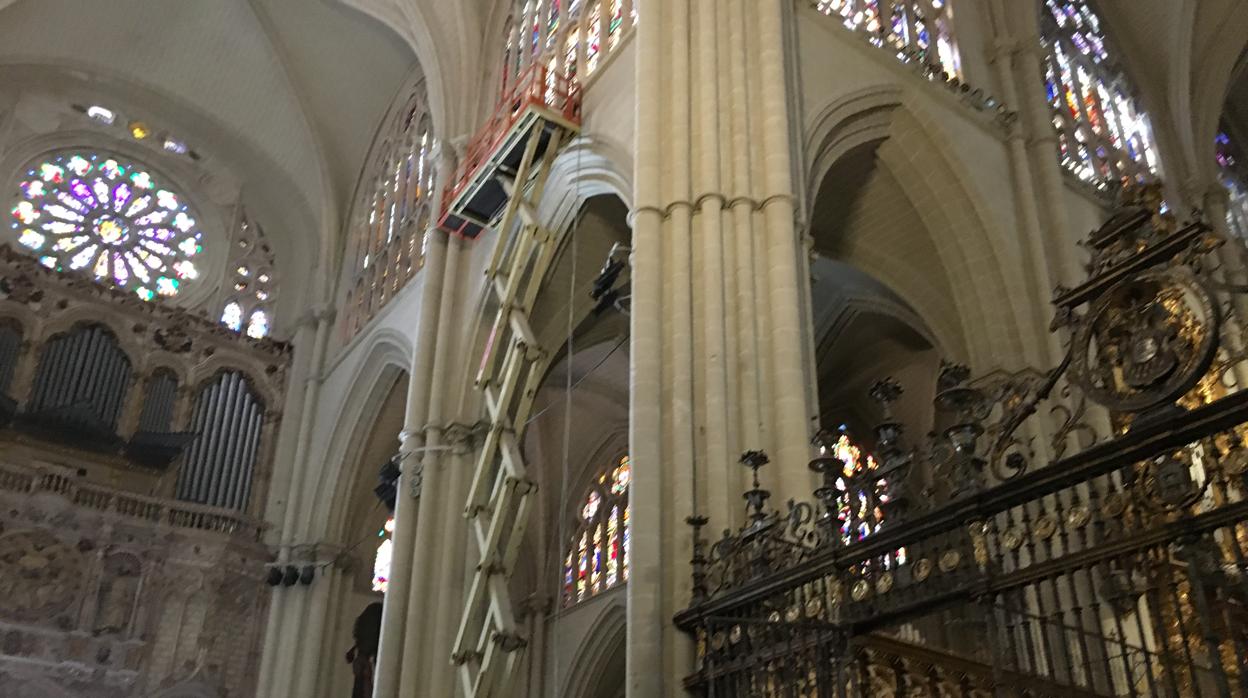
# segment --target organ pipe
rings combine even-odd
[[[237,409],[232,409],[224,413],[220,422],[220,435],[218,452],[214,461],[218,475],[212,481],[209,496],[210,500],[226,505],[224,495],[230,479],[234,477],[234,472],[238,465],[234,455],[239,438],[237,432],[248,406],[237,399],[240,393],[241,382],[235,374],[232,379],[233,396],[229,404],[232,406],[237,405]]]
[[[256,446],[258,442],[263,422],[263,408],[256,402],[253,413],[248,420],[248,429],[242,455],[242,462],[254,465],[256,454]],[[237,508],[246,509],[248,495],[251,483],[250,472],[244,477],[240,477],[236,483],[233,496]]]
[[[212,399],[212,394],[220,388],[215,383],[199,394],[192,420],[192,432],[197,436],[186,456],[185,463],[179,475],[178,498],[186,500],[193,500],[193,492],[195,480],[198,476],[198,470],[196,464],[200,462],[206,441],[202,436],[209,412],[205,407],[204,403]]]
[[[192,426],[198,437],[186,455],[177,490],[178,498],[211,505],[241,510],[245,507],[251,484],[263,418],[263,406],[251,391],[246,378],[239,372],[226,372],[201,390],[195,404]]]
[[[131,372],[130,361],[109,331],[98,325],[79,326],[67,334],[51,340],[44,349],[38,369],[31,401],[31,411],[49,410],[74,406],[82,407],[107,428],[115,428],[128,389]]]
[[[146,394],[139,422],[139,431],[155,433],[167,433],[171,428],[177,388],[177,380],[171,372],[162,370],[154,373],[148,381]]]
[[[226,461],[228,473],[222,482],[221,498],[230,508],[238,508],[235,493],[237,485],[243,478],[243,450],[246,444],[246,430],[255,409],[255,403],[248,403],[244,409],[239,411],[237,419],[234,423],[230,438],[230,447],[227,454]]]
[[[227,386],[217,382],[209,393],[205,410],[204,422],[200,438],[202,447],[197,459],[192,463],[194,478],[189,496],[195,501],[206,501],[204,489],[209,476],[211,453],[215,445],[215,423],[220,413],[220,406],[225,398]]]

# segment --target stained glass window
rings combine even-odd
[[[1081,180],[1102,188],[1125,179],[1143,180],[1158,169],[1158,163],[1148,117],[1139,107],[1127,82],[1109,49],[1101,20],[1084,0],[1043,0],[1041,19],[1042,41],[1048,53],[1044,75],[1046,95],[1053,112],[1053,123],[1058,135],[1059,157],[1063,166]]]
[[[864,539],[876,531],[884,519],[878,501],[883,495],[883,491],[874,491],[878,487],[869,474],[879,468],[873,457],[864,453],[850,439],[843,429],[838,439],[831,447],[831,455],[843,464],[841,475],[835,483],[839,493],[837,499],[842,540],[846,544]]]
[[[885,522],[884,506],[889,502],[887,480],[878,476],[879,465],[875,459],[852,441],[846,429],[843,425],[835,442],[828,446],[821,446],[821,455],[830,455],[841,462],[842,468],[835,485],[837,490],[835,514],[838,520],[842,543],[846,545],[863,540],[878,531]],[[905,560],[905,549],[895,552],[889,559],[890,563],[904,564]]]
[[[894,0],[885,4],[878,0],[817,0],[814,4],[817,10],[827,15],[838,17],[847,28],[867,35],[873,44],[895,52],[902,61],[918,60],[923,63],[938,65],[943,72],[953,76],[961,76],[960,58],[952,31],[952,0]]]
[[[233,237],[227,270],[231,280],[225,293],[226,299],[222,307],[221,323],[232,329],[253,338],[267,337],[270,331],[272,318],[271,305],[277,293],[277,286],[274,255],[262,228],[249,218],[245,210],[240,212]]]
[[[378,532],[378,537],[382,539],[377,548],[374,561],[372,583],[372,591],[386,593],[391,574],[391,567],[393,548],[392,536],[394,529],[394,517],[389,517],[383,526]]]
[[[554,0],[535,4],[531,1],[518,2],[504,39],[505,51],[503,85],[513,85],[524,70],[535,64],[544,66],[552,72],[570,77],[580,75],[587,77],[596,71],[607,56],[614,52],[627,32],[636,22],[635,0]],[[530,42],[534,50],[531,54],[514,51],[514,45]]]
[[[135,293],[144,300],[175,296],[199,275],[194,259],[202,252],[202,236],[194,214],[182,196],[170,189],[161,177],[142,165],[111,154],[72,150],[51,153],[32,164],[19,182],[12,211],[12,238],[39,256],[44,265],[60,270],[75,270],[93,275],[98,280]]]
[[[405,101],[398,104],[374,145],[370,160],[371,174],[361,187],[353,216],[348,268],[354,275],[348,281],[345,320],[345,334],[353,335],[398,293],[422,266],[427,244],[427,231],[433,219],[436,140],[432,133],[424,84],[422,80],[415,85]]]
[[[612,588],[627,580],[629,575],[629,529],[630,511],[628,496],[631,479],[631,465],[628,456],[623,456],[618,462],[599,474],[591,488],[579,502],[577,512],[577,526],[570,540],[563,571],[563,605],[567,607]]]
[[[242,327],[243,311],[240,305],[236,302],[231,301],[225,305],[221,318],[221,323],[230,329],[236,331],[241,331]]]

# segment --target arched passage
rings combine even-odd
[[[1018,241],[989,226],[997,220],[978,196],[963,164],[940,145],[939,126],[909,110],[895,89],[873,88],[840,99],[819,113],[808,134],[810,225],[816,255],[844,262],[870,274],[892,289],[924,319],[949,357],[979,366],[993,366],[1025,356],[1026,338],[1036,334],[1039,320],[1028,308],[1029,294],[1020,274],[1008,274],[1020,258]]]

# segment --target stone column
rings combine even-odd
[[[803,352],[809,330],[802,322],[803,248],[795,222],[795,185],[792,172],[793,117],[790,107],[783,20],[791,5],[783,0],[647,0],[640,3],[636,53],[637,135],[633,253],[631,453],[634,465],[627,687],[629,697],[683,696],[680,679],[692,669],[692,645],[670,620],[688,602],[690,537],[683,519],[696,511],[710,516],[715,527],[736,526],[745,477],[737,459],[742,450],[767,449],[775,463],[762,475],[779,499],[808,495],[809,373]]]
[[[321,307],[310,312],[306,326],[300,332],[311,339],[311,351],[291,382],[301,379],[298,390],[303,395],[287,399],[287,405],[301,402],[294,449],[289,462],[273,464],[284,496],[281,505],[270,502],[269,515],[275,518],[281,512],[282,523],[279,533],[276,564],[283,565],[294,562],[294,550],[302,533],[298,528],[297,516],[304,504],[303,497],[307,458],[307,445],[311,440],[315,410],[321,384],[325,353],[333,315],[329,308]],[[305,638],[303,627],[307,610],[307,595],[290,593],[292,589],[276,587],[271,601],[257,689],[257,695],[276,696],[293,695],[293,676]],[[266,425],[268,443],[274,442],[272,429]]]
[[[434,232],[430,241],[427,259],[422,273],[426,275],[409,384],[404,429],[400,436],[400,476],[396,501],[392,574],[385,601],[374,691],[376,698],[397,697],[403,665],[402,660],[408,601],[413,584],[413,562],[417,548],[417,520],[422,515],[419,496],[423,486],[422,449],[425,445],[424,425],[428,414],[430,385],[437,334],[440,292],[446,270],[447,239],[444,233]]]

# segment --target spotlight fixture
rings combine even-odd
[[[294,585],[298,581],[300,574],[299,569],[293,565],[287,565],[284,570],[281,582],[283,586],[289,587]]]
[[[315,575],[315,567],[310,564],[304,566],[301,571],[299,578],[299,582],[301,585],[308,586],[313,582]]]
[[[596,317],[612,307],[627,315],[631,296],[631,279],[622,281],[620,277],[628,267],[627,256],[632,250],[627,246],[617,243],[612,248],[599,274],[594,281],[590,296],[596,303],[593,313]]]
[[[281,584],[283,580],[283,573],[281,568],[277,567],[270,567],[268,573],[266,581],[269,586],[275,587]]]
[[[395,509],[397,493],[397,485],[401,472],[398,462],[400,456],[396,454],[382,465],[379,472],[379,483],[374,489],[374,493],[378,498],[392,513]]]

